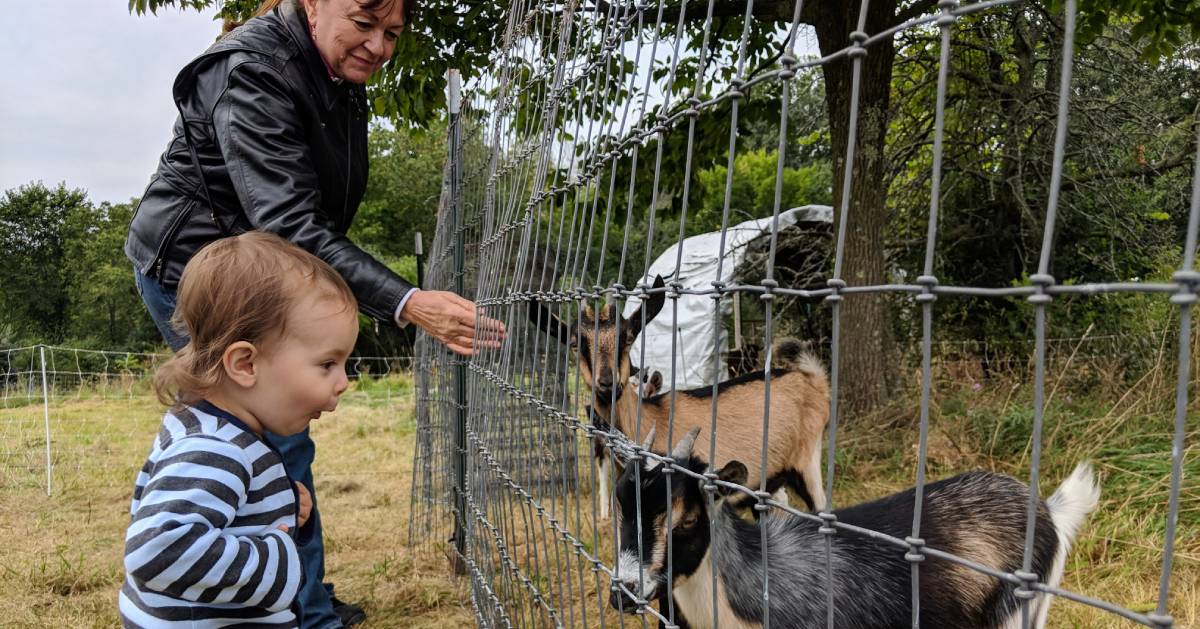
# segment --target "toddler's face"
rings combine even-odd
[[[349,387],[344,365],[354,347],[358,331],[357,311],[339,299],[319,294],[300,298],[291,309],[283,338],[272,340],[258,364],[258,379],[251,393],[251,412],[258,418],[264,429],[281,436],[299,433],[323,412],[331,412],[336,408],[340,395]]]

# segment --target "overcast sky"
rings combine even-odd
[[[0,39],[0,62],[4,78],[0,94],[0,192],[39,179],[49,186],[65,181],[69,187],[86,189],[92,202],[125,200],[141,195],[170,137],[171,126],[176,115],[170,92],[173,79],[180,68],[210,45],[220,28],[211,11],[204,14],[165,9],[156,17],[130,15],[127,0],[37,0],[6,3],[3,35]]]

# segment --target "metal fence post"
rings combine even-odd
[[[466,426],[467,420],[466,393],[466,358],[458,357],[455,361],[454,383],[456,407],[454,429],[454,468],[453,487],[455,511],[455,528],[453,536],[455,550],[454,571],[459,574],[466,574],[465,530],[466,506]],[[462,222],[461,157],[460,74],[452,69],[448,74],[449,135],[451,162],[450,169],[454,232],[454,291],[461,296],[464,291],[464,248]]]
[[[46,369],[45,346],[39,346],[41,374],[43,395],[45,433],[46,465],[46,490],[47,496],[50,496],[52,491],[52,468],[51,445],[51,435],[49,413],[49,402],[48,385]]]
[[[423,263],[424,253],[422,233],[418,230],[414,235],[414,252],[416,269],[417,283],[417,287],[422,287],[424,283]]]

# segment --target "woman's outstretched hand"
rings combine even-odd
[[[406,320],[414,324],[456,353],[467,356],[473,355],[477,348],[498,348],[507,335],[503,322],[482,315],[476,316],[477,309],[474,303],[454,293],[446,291],[421,290],[414,293],[408,300],[400,314]],[[475,331],[477,320],[479,325],[479,337],[475,339]]]

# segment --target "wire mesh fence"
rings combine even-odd
[[[841,50],[824,56],[807,54],[801,3],[684,1],[630,2],[513,0],[490,67],[461,90],[451,78],[449,151],[439,220],[425,286],[461,292],[509,327],[504,347],[461,359],[422,338],[417,356],[418,430],[410,543],[447,547],[458,572],[466,576],[478,624],[486,627],[699,626],[1041,626],[1050,599],[1067,599],[1145,627],[1182,627],[1169,613],[1185,457],[1189,395],[1197,355],[1190,312],[1200,285],[1194,258],[1200,219],[1200,173],[1193,175],[1183,254],[1170,281],[1067,284],[1050,275],[1072,93],[1076,5],[1064,6],[1053,138],[1039,264],[1027,281],[996,287],[943,285],[936,273],[950,43],[957,23],[970,15],[1011,10],[1012,1],[938,2],[936,11],[869,33],[865,0]],[[1071,477],[1047,503],[1041,467],[1047,400],[1073,366],[1115,355],[1154,363],[1157,377],[1175,379],[1162,539],[1156,539],[1160,579],[1154,605],[1137,609],[1060,587],[1047,547],[1062,548],[1082,523],[1063,524],[1063,500],[1088,501],[1082,477]],[[850,206],[858,165],[860,118],[863,65],[897,35],[924,30],[939,47],[923,264],[913,277],[868,286],[847,275],[847,227],[864,208]],[[913,327],[914,366],[919,390],[914,491],[892,497],[903,522],[882,530],[890,516],[864,506],[835,510],[843,379],[846,303],[885,294],[902,304]],[[1029,451],[1021,467],[1028,483],[1004,498],[1019,505],[1000,526],[967,517],[942,484],[926,489],[931,399],[938,377],[983,379],[1000,371],[1029,382]],[[824,273],[816,285],[804,274],[777,272],[785,163],[791,146],[789,92],[798,76],[833,65],[848,64],[846,139]],[[736,157],[741,149],[740,108],[753,90],[779,90],[773,205],[751,273],[729,273]],[[706,284],[684,285],[697,251],[678,246],[657,283],[656,245],[686,242],[696,143],[713,140],[696,120],[713,110],[728,111],[723,209],[716,238],[706,244],[713,264]],[[789,363],[776,321],[802,307],[828,323],[807,345],[828,367],[828,393],[814,387],[819,440],[806,463],[785,470],[769,460],[779,432],[803,423],[796,413],[778,411],[795,393],[789,373],[822,378],[814,363]],[[1063,299],[1145,294],[1173,305],[1167,328],[1142,338],[1100,334],[1055,339],[1047,317]],[[1032,323],[1028,340],[937,340],[932,327],[938,300],[955,297],[1022,302]],[[802,472],[811,508],[778,492],[776,472]],[[970,607],[974,586],[994,594],[974,619],[946,614],[958,604]],[[751,37],[768,39],[773,54],[755,68],[748,64]],[[683,363],[705,365],[705,386],[683,390]],[[749,367],[733,364],[729,327],[737,349],[756,345]],[[762,318],[742,322],[737,301],[755,303]],[[863,555],[888,557],[881,568],[857,561]],[[737,475],[729,452],[749,453]],[[705,325],[715,342],[692,344]],[[718,35],[741,28],[728,47]],[[760,20],[764,10],[788,15]]]
[[[126,470],[134,463],[119,452],[118,444],[134,444],[139,454],[159,423],[164,407],[157,401],[152,382],[154,371],[170,356],[166,354],[111,351],[38,345],[0,350],[0,485],[15,492],[41,484],[48,496],[66,484],[76,486],[86,476],[86,483],[113,482],[124,488],[131,480],[113,472]],[[353,385],[345,397],[384,406],[407,402],[412,395],[408,377],[412,370],[412,357],[354,356],[347,363]]]

